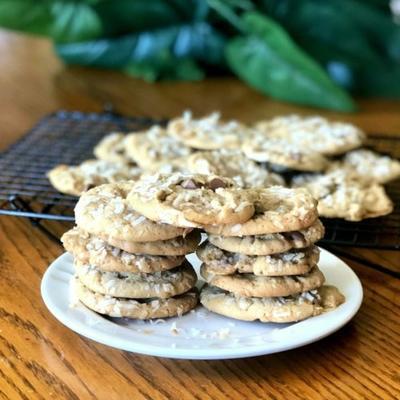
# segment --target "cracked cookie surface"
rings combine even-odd
[[[206,224],[216,224],[239,223],[247,221],[254,214],[254,207],[251,197],[247,192],[237,188],[231,179],[210,175],[173,173],[175,174],[157,174],[145,176],[134,184],[128,198],[130,206],[151,220],[183,227],[200,227]]]
[[[200,294],[200,301],[203,306],[210,311],[239,320],[284,323],[301,321],[307,318],[312,317],[331,310],[345,302],[345,298],[336,287],[327,285],[315,290],[292,296],[282,297],[267,297],[261,298],[236,296],[233,294],[213,286],[205,285]]]
[[[247,221],[241,224],[230,224],[205,226],[204,228],[207,232],[224,236],[241,236],[256,235],[299,230],[308,227],[318,218],[317,203],[307,190],[301,189],[296,190],[277,186],[264,189],[249,189],[247,193],[252,197],[255,209],[254,215]]]
[[[75,217],[77,226],[94,235],[100,237],[108,242],[114,241],[138,242],[167,240],[184,235],[190,230],[160,223],[158,224],[148,219],[135,211],[129,204],[126,199],[134,183],[133,181],[102,185],[83,193],[75,207]]]

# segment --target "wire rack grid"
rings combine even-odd
[[[11,215],[30,218],[34,223],[51,234],[42,223],[49,220],[73,222],[73,209],[78,198],[57,192],[50,184],[46,176],[47,171],[60,163],[74,165],[93,157],[93,148],[98,141],[107,134],[114,131],[125,132],[141,130],[155,123],[163,124],[166,120],[157,120],[146,118],[125,117],[111,112],[99,113],[90,113],[59,111],[40,120],[34,128],[21,139],[0,155],[0,215]],[[323,219],[327,234],[320,244],[400,250],[400,181],[387,185],[387,191],[395,205],[394,212],[388,216],[356,222],[349,222],[339,219]],[[400,158],[400,138],[377,135],[370,135],[368,145],[379,151]]]

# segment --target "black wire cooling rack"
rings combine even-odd
[[[11,215],[29,218],[35,224],[51,236],[56,237],[43,222],[50,220],[73,222],[73,208],[78,198],[59,193],[50,184],[46,176],[47,171],[59,163],[74,165],[93,157],[93,147],[105,135],[113,131],[127,132],[140,130],[156,123],[163,123],[164,121],[147,118],[124,117],[110,112],[100,113],[88,113],[60,111],[45,117],[25,136],[0,155],[0,215]],[[393,213],[385,217],[366,220],[357,223],[336,219],[325,219],[326,235],[320,244],[330,246],[334,245],[375,248],[393,250],[400,250],[400,181],[387,185],[387,191],[396,206]],[[370,146],[379,151],[400,158],[400,138],[380,136],[370,136]]]

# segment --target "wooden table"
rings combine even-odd
[[[260,399],[264,398],[279,399],[392,399],[400,397],[400,341],[399,280],[354,262],[349,262],[362,281],[365,292],[364,302],[357,316],[344,328],[327,338],[302,348],[275,355],[230,361],[179,361],[138,355],[116,350],[83,338],[60,324],[48,311],[41,300],[39,287],[42,275],[51,261],[63,252],[62,247],[53,242],[22,218],[0,217],[0,399],[25,399]],[[190,107],[197,115],[219,108],[227,118],[233,117],[248,121],[280,113],[295,112],[312,113],[316,110],[295,107],[272,101],[258,94],[231,78],[216,79],[198,83],[167,83],[149,84],[126,77],[119,73],[79,68],[65,68],[53,55],[50,44],[44,40],[32,39],[0,31],[0,148],[4,148],[18,138],[42,116],[57,109],[77,109],[85,111],[99,111],[104,103],[111,101],[121,113],[132,115],[173,116]],[[349,115],[322,113],[329,116],[351,121],[370,131],[377,131],[393,134],[400,133],[400,102],[377,100],[362,100],[360,104],[361,112]],[[398,270],[399,253],[355,249],[354,252]]]

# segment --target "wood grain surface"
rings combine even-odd
[[[325,339],[302,348],[274,355],[239,360],[217,361],[180,361],[138,355],[116,350],[83,338],[60,324],[46,309],[40,297],[40,280],[46,268],[64,249],[31,225],[27,220],[11,217],[0,217],[0,399],[255,399],[395,399],[400,397],[400,337],[399,280],[353,261],[348,262],[361,279],[365,292],[365,299],[357,316],[342,329]],[[220,109],[224,116],[250,121],[254,119],[287,112],[316,113],[313,109],[300,108],[272,101],[258,94],[232,78],[214,79],[199,83],[166,83],[148,84],[114,72],[64,66],[53,55],[51,45],[44,40],[34,39],[0,31],[0,148],[4,148],[19,137],[45,114],[58,109],[78,109],[84,111],[99,111],[105,102],[112,102],[120,113],[131,115],[172,116],[189,107],[198,114]],[[359,113],[348,115],[329,113],[323,114],[354,122],[369,131],[376,131],[400,135],[400,102],[377,100],[362,100]],[[399,270],[399,253],[354,249],[348,251]]]

